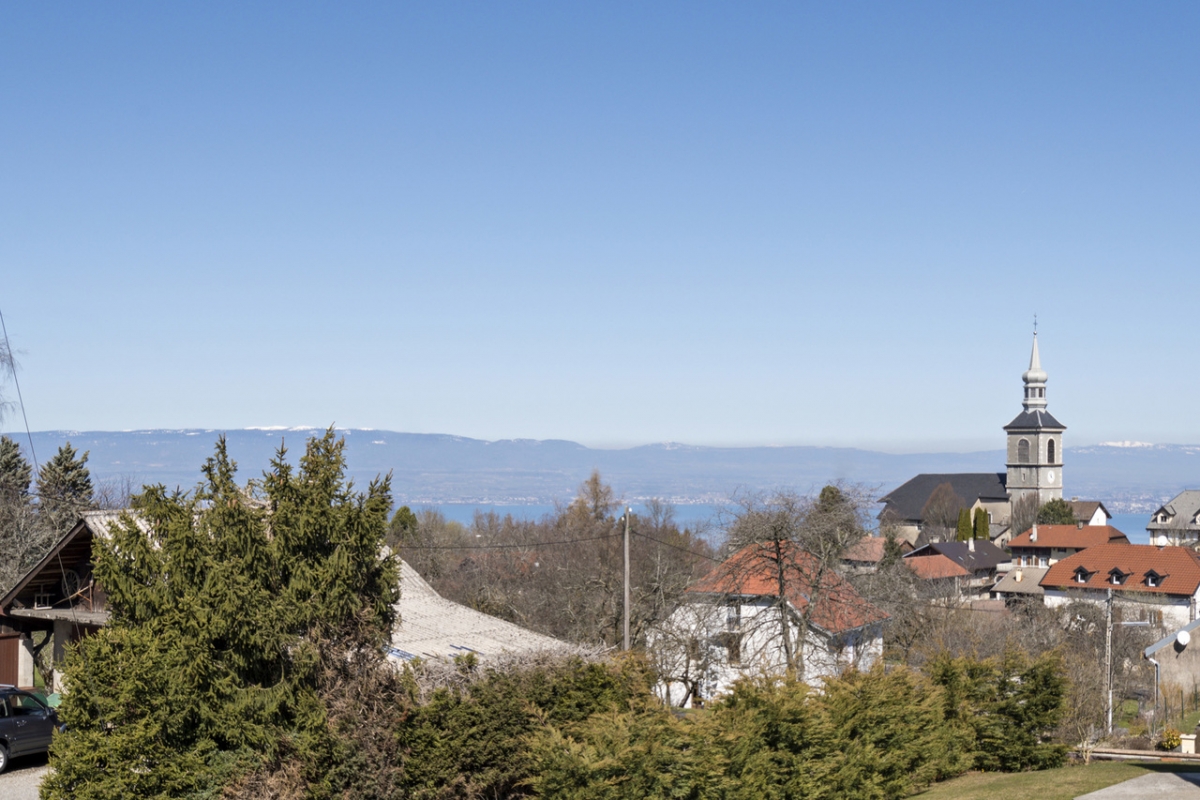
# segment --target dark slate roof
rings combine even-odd
[[[1066,426],[1058,422],[1051,414],[1043,410],[1022,411],[1009,425],[1004,426],[1004,430],[1047,429],[1066,430]]]
[[[929,556],[935,553],[943,555],[971,572],[995,569],[1000,563],[1009,561],[1010,557],[1000,548],[988,541],[976,540],[972,549],[969,543],[956,541],[931,543],[915,550],[904,556],[905,560]]]
[[[969,506],[979,498],[992,499],[1007,499],[1006,473],[952,473],[948,474],[924,473],[916,476],[879,500],[887,505],[880,516],[888,515],[897,520],[917,522],[921,521],[921,512],[935,488],[944,483],[949,483],[955,491]]]

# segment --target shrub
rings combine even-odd
[[[1171,727],[1167,727],[1162,731],[1157,740],[1156,747],[1161,750],[1168,751],[1172,751],[1179,747],[1181,743],[1181,732]]]

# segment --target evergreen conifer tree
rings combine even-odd
[[[27,502],[32,478],[32,469],[29,463],[23,456],[17,443],[7,436],[1,436],[0,441],[0,502],[18,501]]]
[[[988,518],[988,513],[984,508],[980,507],[975,510],[973,524],[973,534],[975,539],[980,540],[990,540],[990,524]]]
[[[90,453],[84,452],[81,457],[68,441],[56,453],[42,468],[38,476],[39,514],[46,525],[58,534],[64,533],[74,523],[81,512],[91,507],[93,499],[93,487],[86,463]]]
[[[389,479],[376,480],[361,494],[344,481],[343,444],[330,432],[311,440],[295,471],[281,448],[260,485],[239,486],[223,438],[204,466],[204,481],[192,496],[149,486],[133,500],[137,518],[125,517],[94,545],[95,577],[107,592],[111,624],[81,641],[66,663],[67,692],[60,714],[68,730],[56,736],[52,771],[41,789],[46,800],[96,800],[119,797],[216,797],[233,778],[279,758],[311,764],[316,775],[327,768],[334,737],[319,692],[323,670],[344,669],[350,658],[381,657],[382,647],[390,633],[398,591],[397,563],[381,554],[391,505]]]
[[[973,531],[969,509],[963,508],[959,509],[957,523],[957,541],[964,542],[970,540],[973,536]]]
[[[884,533],[884,550],[878,566],[878,571],[886,571],[900,563],[903,557],[903,551],[893,529],[887,528]]]
[[[1038,523],[1048,525],[1073,525],[1076,521],[1074,511],[1066,501],[1060,498],[1054,498],[1040,508],[1037,515]]]

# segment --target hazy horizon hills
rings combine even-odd
[[[801,445],[722,447],[666,442],[616,449],[593,448],[567,440],[508,439],[491,441],[452,435],[349,428],[336,430],[346,440],[347,474],[360,484],[391,471],[395,501],[412,505],[462,503],[486,505],[548,504],[569,499],[594,468],[624,498],[635,500],[657,497],[678,504],[723,502],[740,492],[786,488],[809,493],[834,480],[863,484],[883,494],[918,473],[1004,471],[1003,449],[956,453],[890,453],[856,448]],[[153,429],[126,431],[37,431],[32,436],[39,460],[45,461],[65,441],[90,454],[88,465],[97,481],[130,478],[135,484],[158,483],[189,488],[200,480],[200,468],[223,432],[242,481],[259,476],[283,441],[294,464],[308,437],[325,429],[316,427],[259,427],[239,429]],[[1111,512],[1152,510],[1182,489],[1200,487],[1200,445],[1112,442],[1064,449],[1065,496],[1103,500]],[[28,452],[26,435],[9,433]]]

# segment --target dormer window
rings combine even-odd
[[[1109,573],[1109,580],[1112,585],[1122,585],[1125,581],[1128,574],[1123,572],[1118,568],[1114,568]]]
[[[1157,516],[1156,522],[1161,523],[1167,523],[1171,517],[1165,512],[1160,512]]]
[[[1081,584],[1087,583],[1092,573],[1081,567],[1077,567],[1074,574],[1074,581]]]
[[[1162,583],[1162,580],[1167,576],[1159,574],[1153,570],[1149,570],[1145,576],[1145,582],[1147,587],[1160,587]]]

